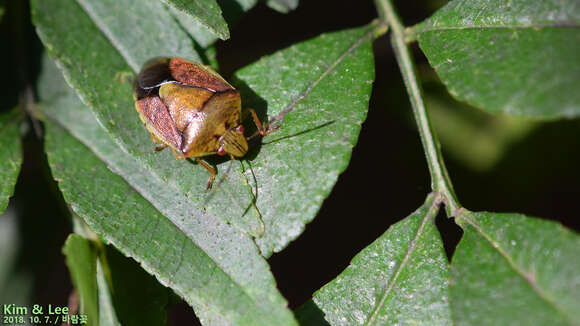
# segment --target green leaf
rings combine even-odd
[[[579,325],[580,317],[580,262],[580,237],[556,222],[532,218],[519,214],[506,214],[482,212],[471,212],[463,210],[455,218],[464,230],[464,235],[456,249],[452,262],[450,295],[453,318],[457,324],[468,325],[513,325],[515,320],[520,325]]]
[[[199,55],[195,50],[195,45],[187,34],[173,18],[164,5],[157,1],[145,1],[136,6],[134,1],[128,0],[104,0],[100,1],[84,0],[76,0],[115,47],[134,71],[138,71],[144,63],[153,57],[164,56],[175,56],[182,57],[197,61],[202,61]],[[118,19],[121,12],[123,19]]]
[[[222,12],[215,0],[198,0],[194,1],[178,0],[160,0],[163,2],[188,15],[198,23],[224,41],[230,37],[227,23],[222,16]]]
[[[94,137],[84,131],[95,127],[81,126],[81,122],[96,125],[90,118],[80,120],[69,113],[55,111],[44,113],[55,119],[95,152],[170,219],[181,219],[185,211],[192,215],[217,217],[254,236],[264,257],[280,250],[301,233],[305,224],[313,218],[341,172],[345,169],[367,110],[373,76],[372,41],[374,25],[325,35],[281,51],[246,68],[238,74],[243,98],[262,114],[281,115],[276,118],[279,123],[285,112],[289,112],[280,130],[265,138],[262,148],[246,155],[251,161],[237,161],[220,189],[206,206],[208,194],[203,190],[209,176],[202,167],[174,159],[169,151],[153,153],[149,136],[133,109],[131,84],[121,81],[120,74],[130,68],[79,7],[59,6],[57,0],[33,1],[34,19],[40,36],[52,55],[57,59],[68,81],[90,108],[107,134]],[[128,154],[127,162],[117,162],[119,156],[104,147],[102,138],[114,141],[118,149]],[[220,173],[227,170],[228,162],[214,161]],[[76,17],[66,25],[53,23],[66,16]],[[92,40],[80,49],[75,45],[88,35]],[[139,171],[144,176],[137,181],[135,171]],[[255,195],[255,180],[259,186]]]
[[[315,293],[313,300],[325,314],[325,319],[332,325],[406,325],[410,324],[435,325],[448,325],[452,324],[448,298],[448,263],[439,234],[434,222],[439,203],[430,195],[422,207],[406,218],[390,227],[385,233],[354,257],[350,264],[339,276]]]
[[[265,234],[255,240],[264,254],[280,251],[303,231],[304,225],[314,218],[324,199],[328,196],[338,177],[347,168],[353,146],[356,144],[361,125],[366,116],[374,74],[374,66],[371,41],[375,25],[326,34],[265,57],[237,72],[235,76],[246,106],[268,115],[271,121],[281,128],[264,138],[258,155],[249,162],[252,174],[247,176],[253,187],[257,184],[256,204],[265,224]],[[231,199],[224,193],[215,195],[218,202],[230,205]]]
[[[112,296],[105,274],[103,264],[99,259],[97,262],[97,279],[99,310],[99,319],[102,325],[120,326],[121,324],[118,319],[114,306]]]
[[[66,257],[66,262],[70,272],[73,283],[78,292],[80,303],[80,313],[86,315],[88,319],[88,324],[93,325],[99,325],[98,312],[98,298],[96,276],[96,266],[97,256],[96,249],[92,246],[90,241],[76,234],[70,234],[63,247],[63,252]]]
[[[183,27],[190,35],[202,48],[206,48],[217,40],[217,36],[209,31],[201,24],[196,20],[192,19],[189,15],[173,7],[169,6],[171,12]],[[221,5],[224,12],[224,17],[226,17],[229,25],[233,25],[241,18],[242,14],[248,11],[257,4],[257,0],[229,0],[227,1],[222,1]]]
[[[131,83],[123,81],[123,74],[130,70],[126,62],[81,9],[72,2],[68,6],[60,5],[60,0],[33,2],[33,12],[39,34],[51,53],[56,56],[69,82],[77,91],[84,102],[90,106],[99,122],[109,134],[103,137],[116,141],[118,150],[131,154],[128,165],[124,168],[116,167],[115,171],[122,174],[125,178],[130,178],[136,170],[142,170],[149,180],[155,180],[157,183],[146,188],[142,185],[134,185],[139,191],[147,193],[147,198],[169,211],[163,213],[180,219],[186,211],[195,216],[204,214],[203,202],[208,195],[203,191],[209,175],[203,168],[186,161],[176,161],[169,151],[154,154],[149,135],[141,123],[134,109]],[[255,215],[247,217],[240,213],[250,204],[251,196],[245,183],[240,182],[242,176],[238,174],[237,185],[244,201],[235,205],[247,205],[237,211],[235,217],[242,228],[260,229],[260,219]],[[70,129],[79,127],[79,123],[68,114],[57,113],[54,117]],[[81,48],[78,47],[79,40],[87,38],[88,34],[92,40]],[[70,16],[76,17],[66,25],[55,23]],[[76,137],[86,137],[82,127]],[[95,152],[100,144],[96,142],[91,147]],[[170,206],[173,200],[181,204]],[[115,160],[118,156],[112,155],[111,159]],[[53,98],[48,93],[45,98]],[[96,121],[88,122],[97,125]]]
[[[18,111],[14,110],[12,112],[0,113],[0,215],[6,209],[8,202],[14,191],[14,187],[19,173],[22,160],[22,147],[20,139],[20,133],[19,129],[20,117]]]
[[[453,95],[460,99],[492,113],[502,112],[534,118],[551,119],[580,116],[580,94],[577,90],[580,79],[580,9],[576,0],[551,1],[517,0],[507,2],[502,0],[483,1],[467,0],[456,0],[450,2],[425,21],[412,29],[429,61]]]
[[[293,10],[297,8],[299,3],[299,0],[268,0],[266,3],[269,7],[282,13],[288,13]]]
[[[286,303],[276,290],[275,283],[266,263],[249,237],[237,229],[187,205],[187,197],[179,194],[158,193],[159,197],[145,199],[144,195],[152,195],[146,190],[162,186],[156,175],[152,175],[143,167],[135,166],[134,158],[121,150],[96,121],[90,112],[63,82],[56,68],[43,72],[39,89],[40,98],[48,100],[39,106],[41,111],[56,121],[70,119],[75,122],[72,129],[73,134],[98,150],[98,157],[50,119],[46,121],[46,149],[52,171],[66,200],[72,208],[100,237],[113,244],[126,255],[135,259],[149,273],[155,276],[162,284],[171,288],[193,306],[198,316],[205,325],[295,325],[291,312],[285,308]],[[129,178],[131,185],[108,169],[130,173]],[[110,165],[102,161],[100,157],[107,157]],[[46,60],[44,67],[51,67]]]

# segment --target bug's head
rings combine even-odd
[[[225,134],[219,139],[220,146],[217,153],[219,155],[223,155],[230,154],[236,157],[243,157],[247,153],[248,149],[248,144],[244,135],[244,128],[240,125],[241,126],[227,130]]]

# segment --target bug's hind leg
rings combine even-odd
[[[151,134],[151,138],[155,146],[153,147],[153,151],[157,152],[162,150],[169,146],[169,145],[165,143],[156,136],[153,134]],[[179,160],[183,160],[185,158],[183,154],[171,147],[170,147],[175,158]]]
[[[154,144],[155,145],[153,148],[154,151],[158,151],[162,150],[169,145],[163,143],[163,141],[157,137],[157,136],[152,133],[149,135],[151,136],[151,140]]]
[[[160,151],[167,147],[167,145],[165,144],[158,144],[154,146],[153,149],[153,150],[157,152],[158,151]]]

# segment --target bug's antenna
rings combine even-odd
[[[205,207],[213,197],[224,181],[228,176],[233,164],[234,159],[233,155],[230,154],[230,163],[224,175],[220,180],[216,186],[214,187],[213,188],[211,192],[205,200],[203,206]]]

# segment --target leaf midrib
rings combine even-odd
[[[551,28],[580,28],[580,24],[576,23],[561,23],[559,24],[541,24],[519,25],[474,25],[452,26],[444,26],[438,27],[434,26],[426,27],[422,27],[421,24],[415,26],[410,28],[408,34],[418,36],[424,33],[428,32],[447,31],[470,30],[484,30],[488,29],[507,30],[516,29],[520,30],[529,29],[536,30],[534,29]]]
[[[410,243],[404,256],[396,271],[380,299],[378,303],[373,310],[369,319],[365,322],[365,326],[374,324],[376,320],[378,313],[384,305],[387,297],[390,294],[402,271],[406,267],[411,255],[416,248],[418,240],[423,234],[423,230],[427,222],[432,219],[438,210],[438,207],[440,200],[432,195],[424,203],[428,205],[424,218],[423,218],[419,227],[416,232],[415,236]],[[421,209],[425,208],[424,205]]]
[[[472,213],[462,208],[456,217],[465,221],[477,231],[482,237],[488,241],[507,262],[512,267],[515,272],[527,282],[534,292],[557,312],[570,322],[570,325],[577,325],[564,311],[562,311],[559,307],[539,285],[528,277],[526,275],[525,271],[521,268],[501,245],[501,243],[485,232],[475,220],[470,217]],[[535,275],[536,271],[532,271]]]
[[[350,54],[366,41],[374,35],[377,22],[374,22],[369,25],[375,28],[370,29],[369,31],[359,38],[348,48],[333,62],[324,70],[321,71],[320,75],[303,90],[293,99],[292,99],[288,105],[268,122],[269,126],[280,123],[284,120],[284,117],[294,109],[299,102],[307,98],[308,96],[321,81],[325,78]]]

